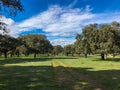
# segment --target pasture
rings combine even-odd
[[[101,60],[96,56],[90,56],[87,58],[82,57],[60,56],[56,56],[52,57],[40,57],[35,59],[31,57],[8,58],[7,59],[1,58],[0,59],[0,90],[120,90],[120,61],[118,57],[115,59]]]

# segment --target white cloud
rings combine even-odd
[[[76,41],[72,39],[53,39],[55,40],[51,40],[52,45],[55,45],[53,46],[57,45],[66,46],[64,45],[72,44]]]
[[[0,22],[6,23],[9,27],[11,25],[15,22],[10,18],[6,18],[5,16],[1,15],[0,15]]]
[[[71,36],[71,40],[66,39],[64,42],[60,38],[56,39],[50,41],[54,44],[61,43],[63,45],[71,43],[75,40],[73,36],[75,36],[75,33],[80,32],[81,32],[83,26],[84,26],[91,23],[111,23],[113,21],[120,21],[120,12],[111,13],[107,13],[95,14],[90,11],[92,10],[89,5],[85,7],[87,8],[82,9],[78,8],[72,9],[69,7],[52,6],[48,8],[49,9],[45,11],[40,13],[39,14],[32,17],[21,22],[16,23],[10,27],[11,29],[10,34],[14,36],[18,36],[21,32],[30,31],[37,29],[41,29],[45,32],[47,36],[57,36],[55,37],[59,36],[63,37],[67,36]],[[74,3],[76,3],[75,1]],[[49,32],[49,35],[48,34]]]
[[[15,36],[24,31],[29,31],[35,29],[41,29],[46,32],[49,32],[54,34],[55,33],[59,33],[57,34],[61,33],[70,32],[77,31],[81,29],[80,24],[82,24],[83,21],[88,20],[94,17],[95,17],[95,15],[90,13],[90,9],[88,9],[89,7],[87,6],[84,10],[76,8],[77,9],[72,9],[67,7],[65,8],[64,6],[64,8],[57,6],[51,6],[48,10],[41,13],[28,19],[23,21],[16,24],[11,27],[13,31],[12,31],[9,33]]]
[[[120,22],[120,12],[109,12],[111,13],[106,13],[96,14],[94,18],[84,22],[83,26],[93,23],[103,24],[106,23],[110,23],[114,21],[116,21]]]

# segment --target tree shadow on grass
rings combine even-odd
[[[90,77],[93,81],[92,82],[99,84],[101,85],[99,86],[104,88],[101,90],[120,90],[120,70],[102,70],[96,71],[88,70],[84,70],[84,68],[78,68],[74,70],[80,71],[78,72],[81,73],[84,75],[84,74],[89,76],[89,79]]]
[[[0,65],[9,64],[13,64],[22,63],[33,62],[37,62],[48,61],[52,59],[44,58],[5,58],[4,60],[0,60]]]
[[[108,58],[104,60],[103,60],[99,58],[96,58],[92,61],[111,61],[116,62],[120,62],[120,58]]]
[[[9,66],[3,67],[5,66],[0,66],[0,90],[94,90],[98,88],[100,89],[98,90],[120,90],[120,70],[112,70],[94,71],[89,71],[90,68],[73,68],[58,66],[59,67],[45,66]],[[105,86],[107,87],[105,89],[101,89]],[[101,86],[102,84],[103,86],[103,87]]]
[[[92,90],[94,89],[91,89],[91,87],[87,85],[85,81],[77,79],[72,79],[71,76],[70,72],[66,71],[66,69],[72,70],[69,68],[60,67],[56,67],[53,69],[54,68],[50,66],[43,66],[29,67],[19,66],[21,67],[15,66],[11,66],[13,67],[0,67],[0,90],[89,90],[87,89]],[[60,77],[59,77],[55,74],[59,74],[56,72],[55,73],[54,69],[58,70],[60,70],[61,73],[61,70],[65,70],[64,75],[68,75],[63,77],[64,79],[64,81],[62,80],[61,79],[62,83],[59,82]]]
[[[71,57],[43,57],[35,58],[31,58],[27,57],[29,58],[23,58],[19,57],[17,58],[5,58],[2,60],[0,60],[0,65],[9,64],[23,63],[30,62],[38,62],[51,61],[53,59],[57,59],[61,60],[62,59],[78,59],[74,57],[73,58]]]
[[[48,66],[32,67],[33,66],[26,67],[22,67],[15,66],[11,67],[0,67],[0,90],[49,90],[50,87],[51,89],[52,90],[54,88],[56,88],[56,85],[55,85],[53,76],[52,67]]]

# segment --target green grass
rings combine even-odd
[[[55,83],[54,82],[54,78],[53,71],[51,65],[51,61],[49,59],[45,58],[36,59],[28,58],[11,58],[13,59],[1,60],[0,62],[1,66],[0,64],[0,90],[49,90],[49,88],[53,89],[53,90],[57,87]]]
[[[117,57],[117,59],[111,59],[103,60],[105,61],[98,59],[100,58],[93,57],[85,58],[81,57],[79,58],[74,60],[70,59],[68,60],[70,61],[66,60],[62,60],[60,61],[68,65],[76,70],[80,73],[87,74],[89,77],[90,75],[90,78],[95,80],[99,83],[106,87],[107,89],[108,90],[120,90],[120,61]]]
[[[104,61],[99,59],[98,56],[94,56],[94,57],[91,56],[87,58],[81,57],[74,57],[68,56],[70,57],[63,56],[59,56],[57,57],[42,57],[34,59],[31,57],[10,58],[6,59],[2,58],[0,58],[0,90],[89,90],[93,90],[93,88],[91,89],[91,87],[87,86],[87,82],[84,81],[84,79],[80,78],[80,80],[78,75],[73,75],[77,73],[76,72],[80,74],[88,75],[90,80],[92,80],[96,81],[95,83],[99,84],[106,88],[105,90],[120,90],[120,62],[119,58],[115,59],[109,59]],[[66,80],[67,84],[63,83],[62,85],[59,85],[59,83],[57,83],[56,75],[61,74],[61,72],[63,73],[65,77],[69,79],[71,77],[75,79],[72,81]],[[58,66],[53,68],[52,63],[53,62],[55,62],[58,61],[64,64],[64,65],[60,65],[60,63]],[[82,88],[77,89],[79,84],[80,87]],[[68,66],[69,67],[62,67],[65,65]],[[64,72],[61,71],[63,70]]]

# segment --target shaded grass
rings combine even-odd
[[[56,87],[54,83],[53,75],[52,74],[51,70],[52,68],[48,66],[34,67],[22,67],[24,66],[20,67],[15,66],[13,67],[0,68],[0,90],[31,90],[29,89],[36,90],[41,90],[47,88],[45,89]]]
[[[62,62],[69,65],[71,67],[78,71],[80,73],[90,76],[90,78],[95,80],[99,83],[106,87],[107,89],[108,90],[120,90],[120,62],[117,62],[113,60],[115,59],[111,59],[111,58],[104,61],[102,59],[101,61],[95,57],[84,58],[80,57],[79,59],[72,60],[70,59],[69,61],[65,60],[61,60],[61,62]]]
[[[57,57],[43,57],[34,59],[30,57],[11,58],[6,59],[2,58],[0,58],[0,90],[92,90],[94,90],[89,87],[85,85],[87,82],[82,79],[76,79],[80,76],[78,76],[74,73],[77,72],[80,74],[84,75],[88,75],[91,80],[95,80],[96,82],[96,83],[100,84],[104,87],[106,87],[106,89],[104,90],[120,90],[120,62],[118,61],[114,61],[113,59],[109,59],[105,61],[103,61],[99,60],[97,56],[95,57],[90,56],[89,58],[77,57],[68,57],[64,56],[64,57],[59,56]],[[63,72],[65,75],[65,80],[67,83],[68,84],[62,83],[60,86],[57,82],[56,76],[55,78],[56,73],[60,74],[62,74],[58,72],[62,70],[64,70]],[[58,71],[57,72],[55,71],[54,70],[52,66],[51,61],[59,61],[68,66],[69,67],[58,66],[54,68]],[[72,76],[76,76],[76,78],[75,80],[71,81],[67,80],[67,76],[71,78],[72,78],[70,73],[72,73]],[[79,89],[75,88],[78,87],[79,87]]]
[[[55,74],[56,84],[57,82],[60,87],[64,87],[65,89],[66,90],[97,90],[99,88],[99,90],[103,90],[101,89],[100,88],[102,87],[96,86],[94,83],[94,85],[89,82],[85,79],[87,77],[82,78],[84,77],[82,76],[72,68],[71,68],[65,64],[60,62],[60,61],[57,60],[56,62],[54,59],[53,64]]]
[[[53,71],[51,66],[51,62],[50,61],[46,61],[42,62],[38,60],[35,60],[31,58],[32,59],[27,58],[29,59],[25,59],[17,58],[19,59],[7,60],[3,61],[4,60],[0,61],[1,63],[2,61],[2,64],[0,63],[1,64],[0,67],[0,90],[50,90],[47,88],[50,88],[54,90],[57,87],[55,83],[54,82],[54,78]]]
[[[60,60],[65,59],[69,60],[70,57],[43,57],[39,58],[35,58],[37,59],[29,58],[11,58],[5,59],[1,58],[0,63],[0,90],[65,90],[69,89],[74,90],[74,85],[68,84],[60,86],[57,82],[55,78],[56,71],[55,73],[54,71],[51,62],[54,58],[55,60],[62,59]],[[60,67],[56,67],[57,71],[58,69]],[[70,83],[72,82],[67,82]]]

